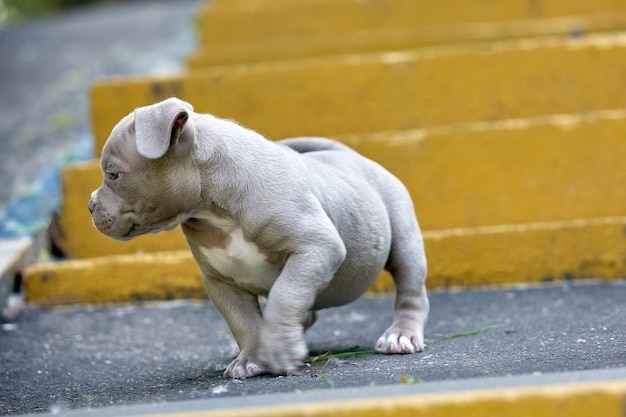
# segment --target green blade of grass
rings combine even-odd
[[[427,344],[431,344],[443,341],[455,339],[463,337],[471,336],[480,334],[497,328],[501,328],[507,325],[503,323],[487,326],[477,329],[459,333],[454,334],[445,336],[441,338],[427,341]]]
[[[335,387],[334,381],[331,379],[326,375],[322,374],[318,374],[317,376],[329,384],[329,389],[334,389]]]
[[[328,352],[308,358],[305,362],[311,364],[313,370],[319,370],[324,367],[329,360],[334,359],[340,359],[360,355],[368,355],[379,354],[380,352],[373,350],[359,350],[361,347],[357,345],[347,349],[339,351],[333,352]]]
[[[319,370],[323,368],[330,359],[341,359],[354,356],[363,355],[376,355],[381,353],[375,350],[361,350],[359,345],[335,352],[327,352],[307,358],[305,362],[311,365],[313,370]],[[483,327],[478,329],[477,329],[444,336],[438,339],[429,339],[425,341],[427,345],[433,344],[442,341],[451,340],[463,337],[477,335],[497,328],[501,328],[507,325],[503,323]]]

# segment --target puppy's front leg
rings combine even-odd
[[[209,297],[228,323],[230,329],[240,349],[239,355],[232,361],[224,372],[224,376],[239,379],[250,377],[267,373],[268,371],[257,356],[259,335],[262,323],[262,316],[257,296],[220,280],[203,275],[203,280]]]
[[[304,327],[310,319],[311,310],[315,302],[316,296],[326,287],[345,258],[346,251],[342,241],[338,238],[329,246],[321,248],[311,248],[290,256],[279,277],[274,284],[268,296],[268,302],[264,312],[264,321],[260,336],[259,357],[264,364],[269,367],[272,372],[278,374],[286,374],[297,368],[308,353],[308,349],[304,340]]]

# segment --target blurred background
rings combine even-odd
[[[65,8],[85,5],[97,3],[111,2],[116,0],[0,0],[0,24],[8,20],[22,20],[39,16],[49,13],[58,11]]]
[[[5,179],[0,187],[0,237],[28,236],[46,228],[51,212],[58,210],[60,190],[59,170],[68,163],[93,158],[93,147],[88,95],[91,84],[98,79],[145,74],[162,75],[180,72],[185,57],[195,45],[194,15],[201,1],[187,0],[173,2],[153,1],[1,0],[0,5],[0,103],[0,176]]]

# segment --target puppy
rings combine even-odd
[[[410,196],[401,182],[379,165],[338,142],[320,138],[300,138],[273,142],[233,122],[194,112],[191,105],[175,97],[156,104],[139,108],[125,117],[115,126],[102,151],[101,164],[104,179],[101,187],[92,193],[88,206],[96,228],[105,235],[124,241],[143,234],[169,230],[180,225],[195,259],[199,265],[208,296],[226,320],[241,351],[224,372],[225,377],[244,378],[267,373],[286,374],[296,369],[309,352],[302,334],[315,320],[317,310],[347,304],[362,295],[384,268],[392,274],[396,289],[395,317],[391,325],[376,342],[376,350],[392,354],[413,353],[424,348],[423,330],[430,309],[425,287],[426,261],[422,238]],[[265,309],[261,312],[258,296],[268,297]]]

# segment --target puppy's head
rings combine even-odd
[[[103,185],[92,193],[88,206],[95,226],[102,233],[118,240],[127,240],[139,235],[171,229],[182,221],[193,203],[200,197],[200,182],[191,155],[195,139],[195,133],[192,121],[193,109],[191,105],[176,98],[171,98],[153,105],[139,108],[122,119],[114,128],[103,149],[100,163],[103,175]]]

